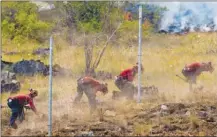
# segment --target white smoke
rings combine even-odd
[[[183,29],[187,28],[191,31],[195,31],[195,29],[205,32],[210,31],[216,31],[217,29],[217,2],[146,2],[146,4],[152,4],[163,7],[166,7],[168,10],[164,13],[160,23],[159,26],[160,29],[167,30],[174,29],[171,31],[180,31]],[[173,26],[172,28],[170,27]]]

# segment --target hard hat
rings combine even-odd
[[[38,91],[37,90],[29,89],[30,93],[30,95],[33,95],[38,96]]]

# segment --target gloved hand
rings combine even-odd
[[[31,108],[29,105],[25,105],[24,108],[28,109],[32,109]]]

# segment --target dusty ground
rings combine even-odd
[[[178,74],[181,75],[181,70],[185,64],[197,61],[212,61],[214,65],[217,60],[215,52],[209,52],[216,50],[216,37],[217,33],[190,33],[189,35],[177,36],[172,35],[154,36],[148,40],[144,40],[144,44],[142,60],[145,69],[142,78],[143,85],[156,85],[159,89],[159,96],[147,96],[142,99],[142,103],[138,104],[134,101],[130,102],[125,100],[111,101],[111,91],[117,90],[112,80],[107,81],[109,86],[109,94],[104,97],[100,95],[99,97],[104,103],[98,108],[102,107],[102,111],[98,111],[90,117],[87,100],[83,99],[81,105],[76,107],[72,105],[72,98],[75,94],[76,88],[76,79],[71,77],[67,78],[54,78],[53,85],[53,135],[59,136],[68,135],[84,135],[88,134],[99,135],[156,135],[162,136],[163,135],[197,135],[204,136],[213,135],[217,136],[217,118],[216,113],[217,101],[217,91],[216,82],[217,74],[215,70],[212,74],[206,73],[202,74],[199,78],[202,85],[204,85],[204,90],[192,93],[188,92],[188,85],[174,75]],[[19,78],[22,86],[22,93],[26,93],[28,88],[36,88],[40,93],[35,102],[36,106],[41,114],[37,116],[32,112],[28,110],[26,113],[26,120],[20,124],[17,130],[7,129],[8,121],[10,114],[9,109],[4,109],[1,120],[2,124],[2,135],[20,136],[29,135],[35,135],[46,136],[48,129],[48,105],[48,77],[43,77],[38,76],[29,78]],[[98,68],[103,71],[110,72],[115,76],[122,70],[130,66],[136,62],[137,58],[137,42],[134,48],[127,48],[123,45],[122,47],[118,48],[111,46],[107,49]],[[58,54],[54,54],[54,63],[59,64],[65,68],[71,69],[73,74],[80,74],[85,65],[84,60],[83,47],[68,46],[62,49]],[[15,61],[22,60],[20,56],[3,55],[6,61]],[[13,51],[14,47],[5,45],[3,50]],[[5,104],[5,100],[8,95],[2,95],[2,103]],[[26,59],[33,59],[27,54],[25,58]],[[59,44],[62,46],[65,44]]]
[[[134,101],[128,101],[124,99],[117,101],[107,100],[99,105],[98,110],[90,116],[87,102],[85,101],[78,106],[71,106],[72,98],[67,98],[64,100],[59,100],[54,102],[53,111],[53,135],[56,136],[92,135],[101,136],[113,136],[136,135],[148,135],[161,136],[166,135],[205,136],[217,136],[217,101],[212,101],[211,96],[215,99],[216,95],[214,92],[207,93],[203,92],[195,92],[193,93],[188,93],[188,96],[197,98],[194,100],[200,100],[199,102],[195,101],[186,101],[171,103],[167,103],[169,102],[165,95],[160,93],[156,96],[143,97],[142,103],[138,104]],[[30,111],[26,111],[27,116],[25,121],[19,125],[19,129],[16,130],[8,129],[6,125],[7,120],[3,118],[3,135],[15,135],[24,136],[28,135],[47,136],[47,114],[40,114],[40,116],[36,116]],[[42,108],[46,108],[46,102],[42,103],[40,101],[40,106],[45,106]],[[48,112],[45,110],[39,110],[42,112]],[[60,111],[57,112],[58,108]]]

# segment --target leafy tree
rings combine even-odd
[[[115,28],[117,26],[116,22],[120,20],[122,18],[119,13],[121,12],[120,8],[117,7],[115,2],[109,1],[111,2],[102,1],[104,2],[96,1],[89,1],[77,2],[71,1],[66,3],[60,2],[54,2],[56,9],[60,11],[63,16],[62,21],[62,25],[82,32],[89,33],[95,33],[103,31],[112,32]]]
[[[150,4],[147,4],[143,5],[143,18],[149,19],[147,20],[152,24],[155,29],[158,29],[158,24],[160,24],[161,18],[163,15],[163,13],[168,9],[165,7],[161,7],[154,5]]]
[[[163,15],[163,14],[167,9],[166,7],[162,7],[152,4],[143,4],[142,7],[142,11],[143,19],[145,19],[149,21],[152,25],[152,27],[155,28],[151,30],[158,29],[158,24],[160,23],[161,19],[161,18]],[[126,4],[125,9],[127,11],[129,11],[133,13],[133,20],[138,19],[138,13],[139,15],[138,10],[139,6],[138,2],[130,2]]]
[[[3,37],[8,38],[12,40],[16,43],[21,43],[25,41],[25,40],[32,39],[36,40],[40,42],[43,42],[44,38],[46,38],[46,34],[50,33],[51,25],[38,19],[37,7],[34,3],[28,2],[8,2],[4,1],[3,3],[2,1],[2,31]]]

